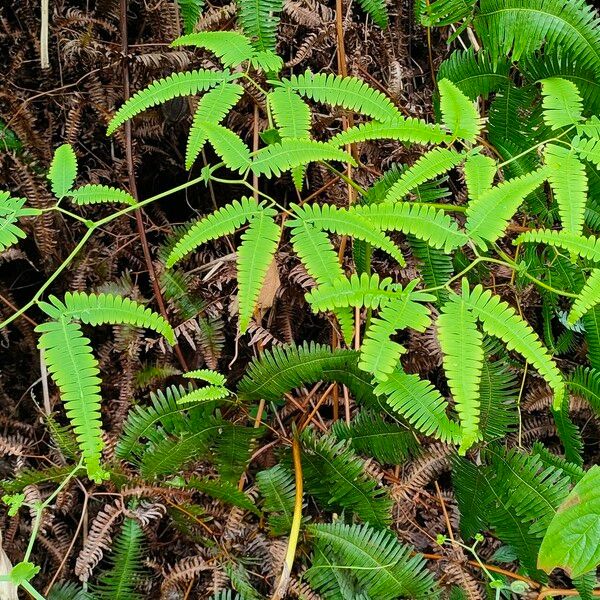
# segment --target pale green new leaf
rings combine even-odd
[[[66,195],[70,198],[72,202],[78,205],[85,205],[109,202],[114,202],[132,205],[137,201],[128,193],[124,190],[119,189],[103,185],[95,184],[89,184],[80,187],[74,190],[69,191]]]
[[[308,138],[311,122],[311,114],[308,106],[296,92],[289,88],[284,87],[280,87],[268,94],[267,99],[271,107],[275,121],[283,138],[292,138],[297,139]]]
[[[56,149],[50,167],[48,174],[48,178],[50,181],[52,191],[57,198],[62,198],[70,191],[75,181],[77,173],[77,159],[74,150],[70,144],[64,144]]]
[[[582,114],[583,106],[583,102],[576,85],[571,81],[557,77],[554,77],[542,80],[542,97],[543,117],[545,122],[553,130],[559,129],[566,126],[574,125],[583,120]]]
[[[214,53],[222,62],[225,67],[234,67],[251,58],[254,54],[254,50],[249,39],[242,34],[232,31],[202,31],[204,32],[192,33],[176,38],[171,44],[172,47],[188,46],[190,45],[206,49]]]
[[[482,127],[482,120],[479,115],[476,104],[467,97],[463,93],[454,83],[447,79],[443,79],[438,82],[438,87],[440,95],[440,108],[442,115],[444,124],[451,132],[455,138],[459,138],[471,143],[474,143]]]
[[[17,242],[19,238],[25,238],[26,234],[22,230],[17,224],[19,218],[29,216],[33,216],[41,214],[41,210],[33,208],[24,208],[27,199],[22,198],[12,198],[8,192],[0,192],[0,252]]]
[[[497,170],[496,162],[491,158],[480,153],[476,153],[468,156],[463,166],[464,174],[468,192],[468,196],[471,201],[478,200],[482,195],[490,190]]]
[[[538,567],[549,573],[558,566],[566,571],[571,578],[577,578],[594,569],[600,564],[600,546],[597,542],[600,538],[600,466],[593,466],[577,484],[557,511],[549,525],[542,542],[538,558]]]
[[[193,390],[182,396],[176,401],[180,404],[188,404],[192,403],[197,404],[210,402],[220,400],[229,396],[230,392],[226,388],[214,385],[210,385],[205,387]]]
[[[582,258],[585,258],[597,263],[600,263],[600,238],[590,236],[576,235],[563,230],[540,229],[526,232],[519,235],[513,243],[516,245],[524,243],[542,243],[554,247],[563,249]]]
[[[592,270],[583,288],[574,302],[568,315],[567,320],[569,324],[573,325],[593,307],[600,303],[600,269],[597,268]]]
[[[572,148],[578,153],[580,157],[591,162],[597,166],[595,167],[600,167],[600,140],[595,138],[583,139],[585,138],[575,137],[572,141]]]
[[[210,369],[199,369],[190,371],[183,374],[183,377],[190,379],[198,379],[217,386],[225,386],[226,382],[225,376],[218,372]]]
[[[251,151],[241,137],[226,127],[217,123],[206,121],[198,122],[198,126],[205,131],[208,140],[215,152],[223,161],[227,167],[233,171],[242,172],[248,169],[251,165]]]

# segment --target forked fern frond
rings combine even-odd
[[[33,208],[24,208],[27,199],[22,198],[12,198],[8,192],[0,192],[0,253],[17,242],[19,238],[26,238],[25,232],[16,224],[21,217],[34,216],[41,214],[41,210]]]
[[[471,201],[467,207],[467,220],[465,226],[469,237],[484,249],[489,242],[495,242],[504,232],[506,226],[526,197],[545,181],[548,175],[548,168],[542,168],[519,177],[507,180],[483,193],[479,198]]]
[[[249,39],[245,36],[234,31],[204,31],[196,33],[192,33],[178,37],[171,43],[171,47],[190,46],[205,48],[216,55],[221,61],[225,67],[234,67],[238,66],[243,62],[250,59],[254,53],[254,49]]]
[[[440,95],[440,108],[442,115],[444,125],[448,128],[455,138],[461,139],[474,144],[482,126],[482,120],[479,115],[477,108],[473,101],[468,98],[454,83],[447,79],[438,80],[438,87]]]
[[[563,127],[574,125],[582,121],[583,101],[579,93],[577,86],[571,81],[557,77],[542,80],[542,97],[543,117],[546,124],[553,130],[559,129]]]
[[[123,190],[103,185],[95,184],[88,184],[72,190],[65,194],[74,203],[80,206],[108,202],[114,202],[132,205],[137,201],[127,192]]]
[[[442,148],[437,148],[424,154],[410,167],[404,171],[402,175],[390,189],[386,195],[384,201],[386,203],[396,202],[401,200],[411,191],[417,186],[438,176],[445,173],[462,162],[467,156],[453,150]]]
[[[320,73],[316,74],[307,71],[302,75],[293,75],[288,79],[282,80],[282,85],[295,91],[301,95],[322,103],[334,106],[340,106],[348,110],[369,116],[380,122],[391,121],[402,119],[401,113],[385,95],[371,87],[360,79]]]
[[[231,73],[201,69],[201,70],[176,73],[152,83],[144,89],[138,92],[122,105],[111,120],[107,130],[107,135],[111,135],[124,123],[150,107],[166,102],[176,97],[194,95],[201,91],[205,91],[223,82],[229,81],[232,77]]]

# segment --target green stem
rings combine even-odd
[[[43,596],[27,581],[23,581],[22,583],[21,581],[21,586],[36,600],[45,600],[44,596]]]

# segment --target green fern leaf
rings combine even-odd
[[[475,317],[459,296],[451,295],[450,300],[442,307],[442,311],[437,321],[439,342],[444,356],[443,360],[445,372],[460,420],[462,438],[458,454],[464,454],[468,448],[480,438],[480,405],[479,390],[484,360],[483,337],[477,328]]]
[[[577,321],[593,307],[600,303],[600,269],[593,269],[590,274],[583,288],[576,299],[568,315],[567,321],[570,325],[574,325]]]
[[[600,120],[595,114],[591,118],[580,123],[577,123],[576,127],[577,133],[579,136],[583,135],[592,138],[600,138]]]
[[[467,243],[468,237],[458,230],[456,223],[442,211],[424,204],[413,204],[409,202],[395,202],[389,203],[355,206],[346,211],[360,217],[384,231],[400,231],[414,236],[435,248],[443,249],[447,253],[454,249]]]
[[[320,381],[330,382],[336,381],[347,386],[359,403],[376,404],[370,377],[357,368],[358,353],[351,350],[333,350],[328,347],[312,343],[296,347],[275,348],[262,354],[259,358],[255,358],[250,364],[238,386],[237,394],[244,401],[258,401],[263,399],[267,402],[281,403],[285,393],[297,387]]]
[[[246,427],[239,425],[225,422],[219,430],[219,435],[215,438],[213,448],[213,459],[219,473],[223,480],[233,484],[238,483],[241,476],[247,467],[248,463],[255,448],[255,441],[265,433],[265,428]]]
[[[260,516],[260,512],[249,495],[238,489],[237,482],[234,484],[221,479],[213,479],[192,477],[185,482],[182,486],[186,489],[192,489],[198,491],[224,503],[241,508]]]
[[[236,67],[253,56],[254,50],[249,39],[242,34],[232,31],[205,31],[197,33],[192,33],[176,38],[171,44],[172,47],[188,46],[195,46],[200,48],[204,48],[215,54],[222,62],[225,67]]]
[[[459,22],[463,20],[469,21],[475,6],[477,0],[434,0],[431,2],[416,2],[415,10],[417,18],[422,25],[426,27],[439,27]]]
[[[584,445],[579,427],[572,421],[569,415],[569,408],[568,403],[563,403],[559,409],[552,409],[552,413],[558,436],[564,448],[564,455],[567,460],[580,466],[583,466],[583,453]]]
[[[278,464],[271,468],[259,472],[256,477],[256,483],[260,492],[264,499],[264,511],[268,513],[268,521],[273,535],[288,535],[292,524],[296,489],[293,474],[282,465]]]
[[[554,405],[557,409],[562,404],[565,394],[565,385],[561,374],[556,365],[529,324],[519,317],[513,308],[489,290],[484,290],[482,286],[478,285],[470,291],[467,278],[462,280],[462,298],[466,306],[480,321],[485,332],[500,339],[505,342],[509,350],[516,350],[544,377],[554,392]]]
[[[46,322],[36,327],[36,332],[41,333],[37,346],[43,351],[48,370],[59,389],[64,403],[67,416],[71,422],[90,478],[99,482],[106,476],[100,466],[101,452],[103,445],[102,439],[100,407],[101,403],[99,370],[98,363],[93,355],[89,340],[83,336],[80,326],[65,317],[60,317],[55,321]]]
[[[245,142],[233,131],[222,125],[205,121],[197,123],[206,133],[208,140],[215,152],[223,161],[228,168],[233,171],[242,172],[246,171],[251,165],[251,154],[249,149]]]
[[[582,235],[588,191],[588,181],[584,164],[575,156],[573,150],[554,144],[549,144],[544,150],[545,163],[548,167],[548,179],[553,189],[558,207],[562,225],[564,230],[575,235]]]
[[[188,254],[207,241],[231,234],[263,210],[261,205],[251,198],[243,197],[239,200],[235,200],[231,203],[209,215],[192,226],[187,232],[177,243],[168,255],[166,262],[167,268],[171,268]]]
[[[307,139],[293,139],[289,138],[265,147],[256,152],[250,166],[251,171],[256,175],[264,175],[268,177],[279,176],[282,172],[311,162],[333,160],[350,164],[356,167],[356,162],[350,154],[337,148],[331,144]]]
[[[451,141],[451,137],[438,125],[428,123],[420,119],[410,117],[406,118],[398,117],[393,121],[380,122],[374,121],[361,124],[348,129],[331,138],[330,143],[339,146],[373,140],[389,139],[406,142],[424,144],[433,143],[438,144]]]
[[[419,271],[424,283],[427,288],[440,288],[431,293],[436,296],[437,302],[444,302],[448,297],[448,290],[443,287],[452,276],[454,272],[452,258],[442,250],[432,247],[427,243],[414,236],[408,236],[407,240],[410,246],[413,255],[417,262]]]
[[[548,175],[548,169],[542,168],[522,176],[505,181],[483,193],[479,198],[471,201],[467,207],[467,220],[465,226],[469,235],[478,245],[485,248],[489,242],[493,242],[501,237],[509,221],[525,198],[528,195],[544,182]]]
[[[302,95],[319,102],[336,106],[340,106],[348,110],[367,115],[380,122],[402,120],[402,115],[389,99],[385,95],[369,86],[359,79],[352,77],[345,77],[329,74],[312,74],[309,70],[300,76],[293,75],[288,79],[282,81],[282,85],[291,89]]]
[[[375,247],[385,251],[403,266],[405,261],[399,249],[389,237],[375,228],[360,215],[356,215],[351,209],[338,209],[335,205],[327,204],[321,206],[316,204],[299,206],[292,203],[291,207],[297,218],[286,223],[290,227],[298,226],[303,222],[332,233],[350,236],[356,239],[363,240]]]
[[[210,402],[223,399],[230,396],[230,392],[224,387],[210,385],[199,389],[192,390],[178,399],[179,404]]]
[[[575,137],[572,141],[572,148],[578,153],[580,157],[593,163],[596,167],[600,167],[600,140],[595,138],[586,139],[578,137]]]
[[[346,510],[356,515],[359,519],[376,527],[384,527],[391,522],[391,501],[385,488],[378,487],[377,482],[367,474],[364,462],[355,455],[345,441],[337,441],[331,436],[316,437],[312,430],[306,428],[301,435],[302,449],[302,466],[306,492],[313,496],[325,507],[336,510]]]
[[[125,297],[102,293],[97,295],[80,292],[67,292],[62,301],[54,296],[49,297],[50,303],[40,302],[40,307],[52,318],[57,319],[80,320],[84,323],[92,325],[111,324],[124,324],[151,329],[163,335],[171,344],[175,344],[175,336],[171,327],[162,316],[134,301]]]
[[[567,379],[566,384],[568,388],[574,395],[587,401],[594,412],[600,416],[600,370],[593,368],[585,367],[577,367]]]
[[[77,175],[77,159],[74,150],[70,144],[63,144],[55,151],[48,174],[48,178],[50,181],[52,191],[57,198],[62,198],[72,189]]]
[[[583,106],[583,101],[576,86],[573,82],[557,77],[542,80],[542,97],[543,117],[545,122],[553,131],[567,126],[571,126],[576,124],[583,120],[582,114]]]
[[[277,29],[279,22],[279,14],[283,8],[283,4],[282,0],[240,0],[238,5],[239,9],[239,21],[246,36],[252,39],[255,49],[262,51],[275,51],[277,38]]]
[[[42,210],[31,208],[23,208],[27,199],[21,198],[11,198],[9,192],[0,192],[0,253],[17,242],[19,238],[25,238],[26,235],[16,224],[19,218],[29,216],[36,216],[41,214]]]
[[[309,532],[316,537],[317,544],[322,545],[322,554],[333,557],[334,569],[338,568],[343,571],[348,571],[357,581],[360,589],[364,590],[366,597],[381,600],[391,600],[401,597],[419,600],[434,599],[438,597],[439,592],[432,573],[426,569],[425,561],[420,554],[415,554],[411,547],[400,543],[393,532],[389,530],[378,530],[368,525],[349,525],[339,522],[328,524],[317,524],[309,526]],[[320,579],[319,589],[323,585],[322,578],[316,579],[315,575],[323,570],[321,565],[314,565],[306,574],[307,578],[313,585]]]
[[[482,122],[475,104],[453,83],[449,80],[443,79],[437,82],[440,95],[440,109],[442,114],[444,126],[446,125],[455,138],[461,139],[474,144],[482,126]]]
[[[388,15],[387,6],[385,0],[359,0],[359,4],[364,11],[372,18],[375,24],[382,28],[386,28],[388,25]]]
[[[231,79],[232,75],[227,72],[200,70],[173,74],[163,79],[154,82],[144,89],[138,92],[122,105],[108,124],[107,135],[111,135],[124,123],[150,107],[166,102],[176,97],[194,95],[201,91],[205,91],[221,83]]]
[[[297,139],[308,138],[311,122],[311,114],[308,106],[296,92],[289,88],[280,87],[268,94],[267,99],[271,108],[282,138],[290,138]]]
[[[338,440],[349,440],[353,449],[357,452],[371,456],[381,462],[395,465],[402,464],[417,452],[417,445],[414,433],[402,425],[386,422],[380,415],[362,409],[349,425],[340,420],[334,423],[332,430]]]
[[[270,264],[278,245],[280,234],[280,228],[274,220],[276,213],[273,209],[264,209],[250,221],[250,226],[242,236],[242,242],[237,252],[238,285],[239,293],[238,297],[239,303],[239,327],[241,334],[246,332],[255,309],[257,300]]]
[[[192,125],[189,133],[186,148],[185,164],[187,169],[191,168],[201,150],[208,139],[208,134],[203,124],[209,122],[215,124],[219,124],[228,113],[231,108],[236,104],[243,93],[243,88],[240,84],[224,82],[203,95],[199,102],[193,117]]]
[[[404,171],[402,175],[390,189],[385,197],[384,202],[389,203],[402,200],[407,194],[420,184],[435,178],[456,166],[465,159],[465,155],[456,152],[456,151],[443,148],[436,148],[421,156],[416,163]]]
[[[104,185],[92,184],[88,184],[64,194],[70,198],[72,202],[80,206],[108,202],[114,202],[132,205],[136,203],[135,199],[126,191]]]
[[[554,247],[566,250],[574,255],[596,262],[600,262],[600,238],[589,236],[575,235],[569,232],[545,229],[540,229],[526,232],[519,235],[513,243],[516,245],[526,243],[542,243]]]
[[[374,390],[377,395],[386,396],[385,401],[390,408],[405,419],[416,429],[425,435],[431,435],[442,441],[455,443],[461,440],[460,425],[450,420],[447,414],[448,403],[429,381],[421,379],[416,375],[410,375],[396,369],[385,382],[380,382]]]
[[[497,169],[496,162],[491,158],[480,153],[468,155],[463,167],[469,198],[472,201],[480,199],[482,195],[490,191]]]
[[[199,369],[190,371],[183,374],[183,377],[190,379],[198,379],[204,381],[208,383],[216,386],[220,386],[224,387],[226,383],[226,379],[224,375],[213,370],[209,369]]]
[[[253,68],[262,70],[268,73],[278,73],[283,66],[283,59],[273,51],[269,50],[263,50],[255,52],[250,61]]]
[[[203,8],[205,4],[205,0],[177,0],[182,18],[184,27],[184,31],[187,35],[193,32],[201,14]]]

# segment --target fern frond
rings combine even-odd
[[[415,554],[412,548],[400,543],[393,532],[388,530],[378,530],[368,525],[349,525],[339,522],[327,524],[317,524],[309,526],[309,532],[314,535],[324,555],[333,555],[334,570],[338,568],[343,571],[349,571],[367,597],[382,600],[391,600],[401,597],[424,600],[438,598],[439,592],[432,573],[426,569],[425,561],[420,554]],[[315,574],[322,571],[321,565],[314,565],[305,573],[310,583],[316,584]],[[321,579],[319,589],[323,584]]]
[[[567,387],[574,395],[587,401],[594,412],[600,416],[600,371],[594,368],[585,367],[577,367],[568,377],[566,383]]]
[[[537,441],[533,443],[532,453],[538,455],[544,464],[561,470],[568,476],[572,483],[576,483],[582,479],[585,474],[585,470],[580,466],[565,459],[548,450],[541,442]]]
[[[282,81],[282,85],[295,91],[301,95],[322,103],[342,107],[348,110],[366,115],[380,122],[401,120],[402,116],[400,112],[386,96],[359,79],[352,77],[344,77],[336,75],[319,73],[315,74],[308,71],[298,76],[294,75]]]
[[[213,370],[209,369],[199,369],[190,371],[183,374],[183,377],[190,379],[198,379],[204,381],[208,383],[216,386],[220,386],[224,387],[226,383],[226,379],[224,375]]]
[[[261,51],[256,51],[250,60],[252,67],[256,69],[260,69],[267,73],[276,73],[280,71],[283,66],[283,59],[273,51],[269,50],[259,50]]]
[[[230,80],[232,76],[227,72],[223,72],[200,69],[200,70],[176,73],[154,82],[144,89],[138,92],[120,107],[108,125],[107,135],[111,135],[124,123],[150,107],[166,102],[176,97],[194,95],[201,91],[205,91],[223,82]]]
[[[338,209],[335,205],[329,204],[322,205],[314,204],[300,206],[292,203],[291,207],[297,217],[286,224],[291,227],[299,226],[303,222],[332,233],[349,236],[369,243],[373,246],[386,252],[404,266],[405,261],[400,250],[389,237],[374,227],[360,215],[356,215],[352,209]]]
[[[582,235],[588,191],[588,181],[584,164],[575,156],[573,150],[554,144],[549,144],[544,150],[545,163],[548,167],[548,180],[552,187],[558,207],[562,226],[565,231],[577,235]]]
[[[234,31],[202,31],[204,32],[192,33],[178,37],[171,44],[172,47],[188,46],[195,46],[200,48],[204,48],[215,54],[221,61],[225,67],[236,67],[253,56],[254,50],[250,41],[247,37]]]
[[[428,243],[414,236],[408,236],[407,240],[411,248],[413,256],[416,259],[419,270],[424,283],[427,288],[441,288],[431,293],[436,296],[438,302],[442,302],[446,300],[448,296],[448,291],[443,287],[448,280],[452,277],[454,270],[452,259],[450,255],[439,249],[431,247]]]
[[[237,485],[221,479],[213,479],[192,477],[183,484],[184,487],[198,491],[224,503],[241,508],[260,516],[260,512],[249,495],[238,489]]]
[[[471,201],[478,200],[482,195],[490,190],[497,170],[496,162],[491,158],[480,153],[476,153],[468,156],[463,166],[464,174],[468,192],[468,196]]]
[[[541,83],[542,89],[542,97],[543,117],[545,122],[553,131],[564,127],[574,125],[582,121],[583,101],[579,93],[577,86],[571,81],[557,77],[544,79]]]
[[[264,208],[261,212],[252,219],[249,227],[242,236],[242,242],[237,251],[239,317],[239,327],[241,334],[246,332],[255,309],[257,300],[270,264],[278,245],[280,234],[280,228],[274,220],[276,210]]]
[[[198,389],[192,390],[178,399],[179,404],[210,402],[223,399],[230,396],[230,392],[225,388],[220,386],[211,385]]]
[[[41,210],[33,208],[24,208],[27,199],[22,198],[12,198],[8,192],[0,192],[0,253],[17,242],[19,238],[23,239],[27,235],[16,224],[19,218],[29,216],[35,216],[41,214]]]
[[[268,402],[280,403],[285,393],[299,386],[320,381],[330,382],[335,381],[345,384],[359,401],[367,404],[375,402],[370,377],[357,368],[358,352],[339,349],[333,350],[328,347],[312,343],[301,346],[278,348],[265,352],[251,362],[238,386],[238,395],[245,401],[258,401],[262,399]]]
[[[166,266],[170,268],[199,246],[208,241],[234,232],[240,227],[259,214],[264,208],[252,198],[243,197],[223,207],[194,224],[178,242],[167,257]]]
[[[398,424],[386,422],[380,415],[362,409],[349,425],[341,420],[334,423],[332,431],[338,440],[349,440],[353,449],[358,453],[370,456],[381,462],[396,465],[402,464],[417,452],[417,444],[414,434],[407,428]]]
[[[577,321],[593,307],[600,303],[600,269],[596,268],[591,271],[590,275],[586,281],[585,285],[575,300],[567,317],[567,321],[570,325],[574,325]]]
[[[185,33],[188,34],[193,32],[198,21],[205,4],[205,0],[177,0],[183,23],[183,28]]]
[[[214,462],[220,475],[223,480],[233,484],[238,483],[241,475],[245,470],[255,448],[255,441],[264,434],[265,428],[248,427],[226,422],[222,424],[212,449]]]
[[[135,585],[142,577],[143,554],[142,550],[144,534],[140,524],[132,518],[125,518],[119,535],[115,538],[109,558],[110,568],[99,576],[98,583],[93,588],[96,596],[102,600],[141,600],[143,595],[135,591]]]
[[[185,167],[190,169],[208,139],[208,134],[203,124],[207,122],[219,124],[243,94],[243,87],[236,83],[225,82],[203,94],[196,109],[188,136],[186,148]]]
[[[386,2],[385,0],[359,0],[359,4],[364,11],[370,16],[375,24],[382,28],[386,28],[388,25],[388,12]]]
[[[559,230],[539,229],[520,234],[513,242],[516,245],[526,243],[542,243],[557,248],[561,248],[575,255],[590,260],[595,263],[600,262],[600,238],[592,236],[575,235],[567,231]]]
[[[352,156],[346,152],[337,148],[329,143],[306,139],[295,139],[287,138],[279,142],[265,147],[256,152],[250,166],[250,170],[256,175],[264,175],[268,177],[279,176],[282,172],[311,162],[333,160],[351,164],[356,167],[356,162]]]
[[[460,425],[450,420],[447,414],[448,403],[430,382],[419,378],[418,375],[407,374],[400,370],[395,370],[385,382],[380,382],[374,390],[377,395],[386,396],[385,401],[390,408],[405,419],[416,429],[425,435],[430,435],[445,442],[459,442],[461,438]]]
[[[463,20],[469,21],[477,0],[435,0],[432,2],[416,2],[415,8],[419,22],[426,27],[440,27],[459,22]]]
[[[463,233],[459,231],[456,223],[442,211],[425,204],[413,204],[409,202],[388,203],[352,206],[347,212],[358,215],[382,230],[387,231],[398,231],[415,236],[435,248],[443,249],[446,253],[467,243],[468,237]]]
[[[575,137],[572,141],[572,148],[578,153],[580,157],[593,163],[596,167],[600,167],[600,140],[595,138],[584,139],[586,138]]]
[[[462,162],[467,157],[453,150],[442,148],[437,148],[424,154],[410,167],[404,171],[402,175],[390,189],[386,195],[384,201],[386,203],[396,202],[401,200],[411,191],[417,186],[438,176],[445,173]]]
[[[301,435],[302,449],[302,465],[306,491],[317,499],[325,507],[330,509],[346,510],[354,514],[363,521],[377,527],[384,527],[391,522],[391,509],[392,503],[385,488],[378,487],[377,481],[367,474],[364,462],[355,455],[346,441],[338,441],[328,435],[317,438],[311,429],[305,429]]]
[[[406,142],[424,144],[433,143],[438,144],[451,141],[451,137],[438,125],[428,123],[423,120],[411,117],[406,118],[398,117],[393,121],[379,122],[373,121],[352,127],[331,138],[330,143],[339,146],[371,140],[389,139]]]
[[[600,138],[600,120],[595,114],[589,119],[581,122],[576,125],[576,131],[579,136],[583,135],[592,138]]]
[[[293,474],[282,465],[278,464],[271,468],[259,472],[256,477],[256,483],[260,492],[264,499],[263,510],[268,513],[268,521],[273,535],[287,535],[290,531],[292,523],[296,488]]]
[[[569,415],[569,405],[565,401],[558,409],[552,408],[552,415],[556,426],[557,434],[564,449],[564,454],[566,459],[581,466],[583,465],[583,452],[584,446],[583,441],[579,427],[572,421]]]
[[[462,298],[466,306],[480,321],[485,332],[502,340],[509,350],[515,350],[525,358],[545,379],[553,390],[555,395],[554,403],[555,407],[559,407],[564,399],[565,391],[565,385],[561,374],[556,365],[529,324],[520,317],[512,307],[488,290],[484,290],[482,286],[478,285],[470,291],[468,281],[463,278],[462,285]]]
[[[442,311],[437,321],[439,342],[444,355],[443,360],[444,368],[460,420],[462,438],[458,454],[464,454],[468,448],[480,438],[480,414],[479,391],[484,360],[483,337],[477,326],[475,317],[459,296],[451,295],[449,301],[442,307]]]
[[[205,131],[208,141],[216,153],[230,170],[238,172],[245,172],[251,165],[251,153],[249,148],[239,135],[226,127],[220,124],[208,121],[198,122],[198,126]]]
[[[126,191],[104,185],[94,184],[89,184],[80,187],[65,194],[74,203],[81,206],[85,205],[109,202],[114,202],[132,205],[136,203],[135,199]]]
[[[110,294],[89,294],[82,292],[67,292],[62,301],[54,296],[49,296],[49,303],[39,302],[40,307],[52,318],[59,319],[80,320],[84,323],[92,325],[111,324],[124,324],[151,329],[164,336],[171,344],[175,344],[175,335],[170,325],[161,315],[126,297]]]
[[[290,138],[297,139],[308,138],[311,122],[311,114],[308,106],[296,92],[289,88],[283,87],[273,89],[274,90],[268,94],[267,99],[272,110],[275,121],[283,138]]]
[[[593,368],[600,368],[600,307],[596,306],[589,311],[582,319],[585,329],[585,339],[587,343],[588,351],[588,360]]]
[[[461,139],[474,144],[482,126],[482,120],[479,115],[476,105],[453,83],[447,79],[438,80],[438,87],[440,95],[440,108],[442,115],[444,125],[448,128],[455,138]]]
[[[522,176],[505,181],[483,193],[479,198],[471,201],[467,207],[467,220],[465,226],[470,238],[483,248],[490,242],[494,241],[501,237],[509,221],[513,216],[526,197],[545,181],[548,175],[548,169],[542,168]]]
[[[90,478],[96,481],[100,481],[106,476],[100,466],[101,452],[103,445],[102,439],[100,407],[101,403],[99,370],[98,363],[93,355],[89,339],[84,337],[79,325],[70,321],[65,317],[60,317],[55,321],[46,322],[35,328],[41,335],[38,342],[38,348],[43,351],[48,370],[60,391],[67,415],[73,427]]]
[[[57,148],[53,156],[48,175],[53,193],[59,199],[65,196],[73,187],[77,173],[77,159],[74,150],[70,144],[64,144]]]
[[[260,51],[275,51],[277,38],[276,38],[279,21],[279,14],[283,8],[283,4],[282,0],[241,0],[238,5],[239,9],[239,21],[244,32],[253,42],[255,48]]]

